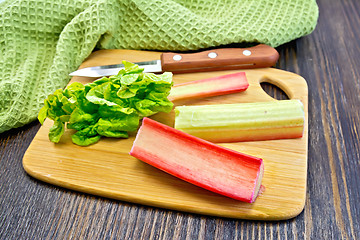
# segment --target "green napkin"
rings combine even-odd
[[[104,49],[124,48],[129,49],[168,50],[173,51],[194,50],[234,43],[264,43],[275,47],[310,33],[315,29],[318,16],[318,7],[315,0],[183,0],[42,0],[5,0],[0,3],[0,132],[24,125],[35,120],[46,96],[59,88],[64,88],[70,79],[68,74],[77,69],[82,62],[95,48]]]

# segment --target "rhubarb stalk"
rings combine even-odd
[[[228,142],[251,141],[268,140],[294,138],[299,138],[303,136],[304,122],[304,113],[303,104],[298,100],[282,100],[280,101],[261,102],[251,103],[227,104],[188,106],[179,106],[175,108],[175,128],[211,142]]]
[[[168,98],[170,101],[174,101],[182,99],[190,99],[195,98],[216,96],[244,91],[248,88],[249,84],[246,77],[245,72],[238,72],[236,73],[230,74],[203,79],[175,85],[172,87]]]
[[[153,166],[190,183],[214,192],[239,200],[251,203],[256,199],[259,191],[263,174],[264,168],[262,159],[244,154],[215,144],[190,135],[155,121],[144,117],[142,125],[139,130],[130,153],[133,156]]]

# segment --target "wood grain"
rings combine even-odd
[[[103,139],[98,143],[88,147],[80,147],[73,144],[70,137],[71,131],[67,131],[60,142],[56,144],[51,143],[48,138],[48,133],[53,121],[46,121],[33,140],[23,158],[23,166],[30,175],[43,181],[63,187],[120,200],[188,212],[225,217],[266,220],[289,219],[299,214],[304,208],[306,190],[308,129],[307,124],[307,103],[308,91],[306,81],[300,76],[293,73],[271,68],[244,70],[249,82],[249,88],[244,92],[222,96],[174,102],[175,105],[191,105],[269,101],[274,101],[261,87],[260,82],[267,82],[275,85],[282,89],[290,99],[298,99],[303,102],[305,114],[305,124],[303,137],[295,139],[233,143],[220,145],[242,152],[262,158],[265,166],[264,177],[262,182],[266,190],[253,204],[244,203],[212,193],[173,177],[137,160],[129,154],[135,135],[127,139]],[[93,53],[80,67],[96,66],[100,64],[111,64],[122,59],[134,62],[139,61],[145,61],[159,58],[161,53],[126,50],[102,50]],[[229,74],[237,71],[217,71],[212,72],[181,74],[175,74],[173,78],[174,84]],[[174,126],[174,112],[168,114],[161,113],[151,117],[170,126]],[[86,83],[94,80],[88,78],[74,77],[71,82],[79,82]]]
[[[267,45],[260,44],[255,46],[247,48],[221,48],[198,52],[181,54],[171,52],[163,53],[159,59],[161,59],[163,71],[167,71],[175,73],[207,72],[211,69],[222,70],[232,70],[256,68],[264,68],[274,66],[279,58],[278,52],[273,48]],[[216,57],[210,59],[209,54],[215,54]],[[175,56],[180,58],[182,60],[174,60]],[[248,52],[246,56],[244,50]]]
[[[289,220],[271,222],[230,219],[205,216],[155,208],[84,194],[44,183],[27,175],[23,169],[21,160],[27,148],[40,127],[39,123],[35,122],[23,127],[0,134],[0,239],[192,239],[346,239],[360,239],[360,207],[358,202],[360,198],[360,141],[360,67],[360,50],[359,46],[360,32],[358,25],[360,21],[360,2],[356,0],[338,1],[318,0],[320,15],[317,27],[312,34],[278,47],[280,57],[276,67],[280,69],[297,73],[307,80],[309,88],[309,128],[308,173],[306,202],[304,210],[298,217]],[[283,94],[270,86],[263,84],[266,89],[277,98],[286,98]]]

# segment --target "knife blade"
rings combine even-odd
[[[200,72],[208,71],[231,70],[251,68],[262,68],[274,66],[279,57],[279,53],[273,48],[264,44],[260,44],[255,46],[247,48],[224,48],[216,49],[193,53],[176,53],[170,52],[162,53],[159,60],[140,62],[134,63],[145,69],[144,72],[152,72],[156,73],[167,72],[179,73]],[[112,65],[107,65],[83,68],[71,73],[70,76],[94,77],[98,77],[116,75],[120,70],[124,68],[124,64],[114,64]]]

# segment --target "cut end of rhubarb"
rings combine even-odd
[[[155,167],[172,175],[195,185],[222,195],[246,202],[252,203],[258,194],[264,170],[262,159],[244,154],[215,144],[193,136],[170,127],[145,117],[129,154]]]
[[[254,193],[252,197],[250,202],[253,203],[256,199],[258,196],[260,192],[261,187],[262,185],[261,186],[261,181],[263,177],[264,171],[264,167],[263,160],[260,167],[258,174],[259,174],[258,180],[259,179],[261,180],[259,181],[255,184]]]

